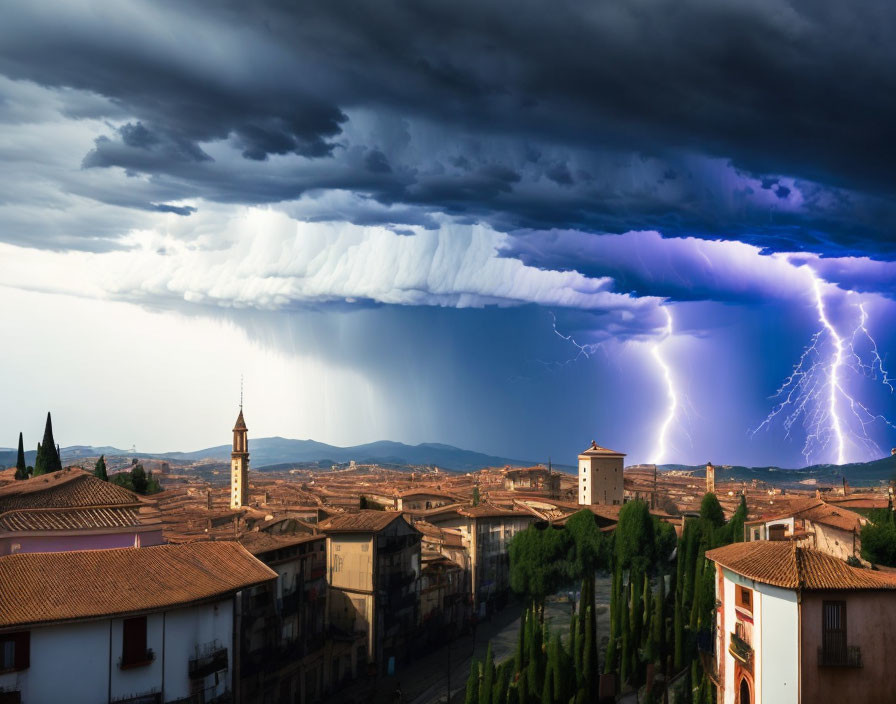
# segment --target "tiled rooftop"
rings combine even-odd
[[[143,612],[181,605],[231,593],[276,578],[276,574],[235,542],[221,541],[134,548],[46,553],[23,553],[0,557],[0,583],[4,597],[0,601],[0,627],[14,626]]]
[[[76,468],[68,468],[0,487],[0,513],[16,509],[49,508],[58,508],[138,504],[141,500],[139,496],[118,485],[103,481],[84,471]]]
[[[390,511],[362,510],[356,513],[348,513],[335,516],[325,521],[320,524],[321,529],[327,533],[340,532],[378,532],[384,529],[396,519],[404,520],[402,514]]]
[[[325,534],[273,534],[260,531],[246,533],[239,537],[239,541],[251,554],[256,555],[305,543],[325,540]]]
[[[896,576],[867,569],[855,568],[832,556],[812,549],[796,547],[794,543],[779,541],[753,541],[755,542],[737,543],[707,551],[706,557],[736,573],[763,583],[786,588],[807,590],[896,589]]]
[[[160,524],[160,520],[154,517],[149,519],[141,517],[141,508],[133,506],[76,508],[60,509],[28,509],[9,511],[0,515],[0,531],[56,531],[124,527],[134,527],[153,523]]]

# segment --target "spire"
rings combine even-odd
[[[243,430],[248,430],[244,420],[243,411],[241,406],[235,425],[233,429],[234,431]]]

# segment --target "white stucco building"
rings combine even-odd
[[[896,575],[851,567],[833,556],[788,542],[760,541],[733,544],[705,553],[717,566],[716,591],[717,604],[714,673],[719,704],[796,704],[802,702],[842,701],[871,702],[892,700],[888,656],[896,646]]]
[[[208,702],[230,698],[235,662],[234,646],[235,604],[238,591],[276,578],[276,574],[235,542],[198,542],[180,545],[164,545],[141,548],[22,554],[0,557],[0,697],[23,704],[123,702],[161,703],[185,700]]]

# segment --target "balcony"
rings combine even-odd
[[[823,646],[818,646],[818,663],[819,667],[862,668],[863,665],[860,646],[850,646],[843,643],[838,643],[834,642]]]
[[[150,648],[142,652],[138,655],[132,654],[120,657],[118,661],[118,665],[121,670],[126,670],[145,666],[151,664],[155,658],[155,652]]]
[[[744,629],[736,628],[735,632],[730,634],[730,642],[728,651],[736,660],[749,667],[752,665],[753,650],[751,643],[746,637],[746,632]]]
[[[197,649],[197,655],[189,659],[188,667],[188,673],[191,680],[201,679],[209,675],[223,670],[227,670],[228,666],[228,649],[216,643],[206,647],[200,656]]]
[[[162,704],[162,695],[160,691],[152,690],[141,694],[128,695],[118,698],[113,698],[110,700],[111,704]]]

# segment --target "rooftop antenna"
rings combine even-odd
[[[240,411],[244,410],[243,409],[243,376],[241,373],[240,388]]]

